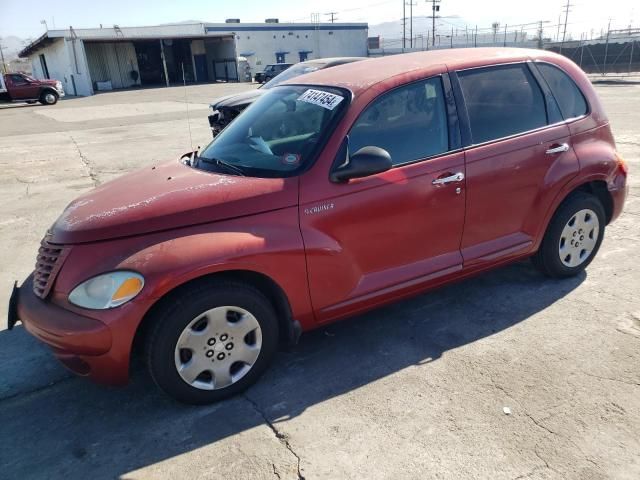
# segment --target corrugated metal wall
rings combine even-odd
[[[90,42],[85,42],[85,49],[91,77],[93,83],[100,81],[111,81],[113,88],[125,88],[130,87],[139,83],[139,78],[137,82],[132,79],[131,74],[132,69],[139,72],[135,48],[132,42],[98,42],[94,43]]]

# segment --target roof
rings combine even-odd
[[[334,23],[210,23],[204,24],[207,32],[228,32],[251,31],[301,31],[320,30],[325,31],[354,30],[368,30],[368,23],[350,23],[336,22]]]
[[[435,50],[372,58],[364,62],[355,62],[337,66],[330,69],[319,70],[291,80],[284,83],[328,85],[346,88],[357,94],[377,84],[396,76],[413,72],[435,70],[444,71],[448,68],[453,69],[467,68],[500,63],[506,63],[542,57],[548,58],[557,57],[554,53],[540,50],[513,48],[500,48],[468,48]]]
[[[200,22],[188,23],[184,23],[142,26],[122,27],[115,25],[96,28],[71,28],[60,30],[49,30],[36,40],[32,42],[19,53],[19,57],[27,57],[36,51],[55,41],[59,38],[77,38],[82,40],[99,41],[116,41],[167,38],[210,38],[231,35],[239,31],[282,31],[305,30],[365,30],[369,27],[367,23],[210,23]]]
[[[18,57],[24,58],[29,56],[36,51],[54,42],[55,38],[50,37],[47,32],[46,32],[28,45],[24,48],[18,53]]]

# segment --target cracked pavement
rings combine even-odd
[[[524,261],[304,335],[293,351],[280,353],[262,380],[244,394],[215,405],[197,408],[178,404],[160,394],[137,362],[131,384],[124,388],[103,387],[70,375],[19,324],[13,332],[0,332],[0,478],[133,479],[231,478],[284,479],[385,478],[434,479],[640,479],[640,257],[637,253],[640,242],[640,183],[636,172],[640,170],[640,85],[613,83],[596,86],[611,120],[619,149],[630,165],[631,190],[623,216],[607,229],[600,253],[584,275],[561,281],[546,280]],[[0,264],[0,310],[5,311],[14,279],[24,280],[32,268],[40,238],[67,203],[79,194],[135,168],[177,156],[190,150],[183,88],[116,92],[62,101],[54,107],[28,106],[0,107]],[[235,84],[187,87],[193,141],[202,146],[209,141],[206,106],[213,98],[252,86]]]

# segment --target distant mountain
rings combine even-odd
[[[401,20],[397,20],[374,25],[369,25],[369,36],[380,36],[385,41],[402,38],[403,27]],[[460,17],[447,17],[443,18],[436,18],[436,32],[442,35],[450,34],[453,27],[455,35],[457,27],[457,35],[464,35],[465,23],[464,19]],[[431,35],[432,25],[432,18],[424,16],[413,16],[413,33],[414,39],[420,35],[424,36]],[[406,31],[406,37],[410,38],[410,22],[407,18]]]
[[[6,37],[0,37],[0,45],[2,48],[3,54],[7,62],[10,60],[17,58],[19,51],[22,50],[28,41],[24,39],[14,36],[8,36]]]

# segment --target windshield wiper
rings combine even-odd
[[[197,157],[197,159],[210,164],[214,164],[220,167],[224,168],[228,171],[230,171],[240,176],[246,176],[242,169],[239,167],[223,160],[217,158],[211,159],[204,157]]]

